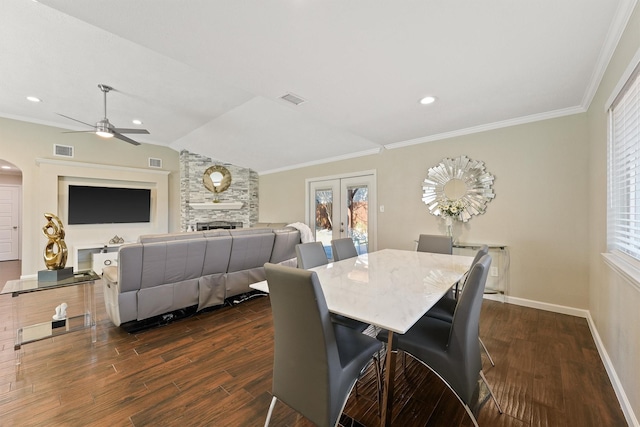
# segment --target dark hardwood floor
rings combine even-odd
[[[240,304],[201,314],[144,332],[129,334],[107,321],[100,286],[98,286],[98,342],[91,345],[89,331],[83,331],[24,345],[22,363],[17,367],[13,348],[12,297],[0,296],[0,426],[262,426],[270,403],[273,333],[269,297],[257,297]],[[626,423],[584,319],[490,301],[484,301],[480,333],[496,363],[494,368],[483,358],[485,373],[505,412],[501,416],[490,400],[479,411],[480,426],[622,426]],[[393,426],[472,426],[471,422],[455,396],[427,369],[409,357],[404,373],[399,362],[396,378]],[[344,411],[342,426],[379,426],[374,375],[370,369],[359,382],[357,397],[353,392]],[[273,415],[271,426],[303,427],[313,425],[279,401]],[[67,288],[70,293],[53,301],[35,301],[21,305],[22,311],[40,308],[49,316],[62,297],[73,301],[79,289]],[[15,299],[40,297],[35,294]]]

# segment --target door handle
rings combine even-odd
[[[19,228],[17,226],[13,226],[14,231],[15,230]]]

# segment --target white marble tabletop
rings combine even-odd
[[[473,257],[456,255],[449,255],[390,249],[378,251],[311,269],[317,272],[330,311],[398,333],[404,333],[458,281],[470,267]],[[255,289],[268,292],[267,281],[250,285]]]

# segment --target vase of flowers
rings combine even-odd
[[[445,216],[446,235],[450,237],[453,237],[453,220],[451,216]]]
[[[446,199],[439,202],[438,207],[441,214],[445,221],[446,231],[447,235],[453,237],[453,220],[460,220],[460,213],[464,210],[466,206],[464,202],[461,199],[455,200]]]

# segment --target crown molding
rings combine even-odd
[[[458,130],[413,139],[384,145],[384,149],[393,149],[430,142],[441,140],[503,128],[540,121],[576,114],[583,113],[587,110],[580,106],[568,108],[516,118]]]

